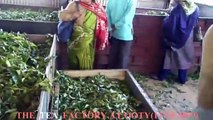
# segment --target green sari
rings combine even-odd
[[[84,22],[82,26],[76,24],[74,25],[74,29],[71,40],[68,44],[68,58],[71,69],[75,69],[79,70],[84,69],[92,69],[93,67],[94,58],[95,54],[94,38],[94,34],[96,26],[96,15],[90,11],[87,10],[86,13]]]

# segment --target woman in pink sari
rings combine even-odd
[[[106,15],[104,8],[93,0],[82,0],[75,2],[71,2],[67,5],[66,9],[59,12],[59,19],[63,21],[71,21],[75,19],[76,19],[73,30],[72,36],[68,44],[68,61],[71,69],[92,69],[93,67],[94,58],[95,54],[95,49],[98,50],[102,50],[107,46],[108,42],[108,27]],[[77,9],[77,5],[79,5],[79,12]]]

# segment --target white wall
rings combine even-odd
[[[213,0],[193,0],[197,3],[204,4],[206,5],[213,6]]]

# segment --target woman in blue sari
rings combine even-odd
[[[199,10],[197,6],[193,1],[194,0],[176,0],[176,4],[177,4],[172,10],[169,16],[164,20],[163,27],[164,35],[163,44],[166,49],[165,57],[163,67],[160,74],[159,79],[162,80],[166,79],[168,74],[174,69],[178,69],[178,79],[181,84],[185,84],[187,80],[187,72],[193,63],[194,54],[193,35],[193,30],[196,25],[197,25],[199,14]]]

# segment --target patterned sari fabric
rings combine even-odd
[[[99,4],[93,3],[90,5],[86,4],[82,2],[79,3],[85,8],[93,13],[97,16],[97,21],[95,33],[95,45],[96,49],[101,50],[99,49],[103,50],[108,44],[108,21],[106,13],[103,7]]]
[[[108,27],[107,20],[104,9],[97,4],[93,3],[90,5],[80,2],[80,5],[84,7],[87,10],[86,13],[83,25],[81,26],[76,24],[74,25],[74,29],[71,40],[69,43],[68,50],[69,62],[71,69],[92,69],[93,67],[94,58],[95,54],[95,49],[99,50],[103,49],[107,46],[108,42]]]
[[[74,25],[74,29],[71,40],[69,43],[68,50],[68,56],[69,62],[71,69],[92,69],[93,67],[94,56],[95,52],[94,45],[94,32],[96,25],[96,15],[89,11],[87,11],[85,18],[85,20],[83,26],[78,25],[76,24]]]

